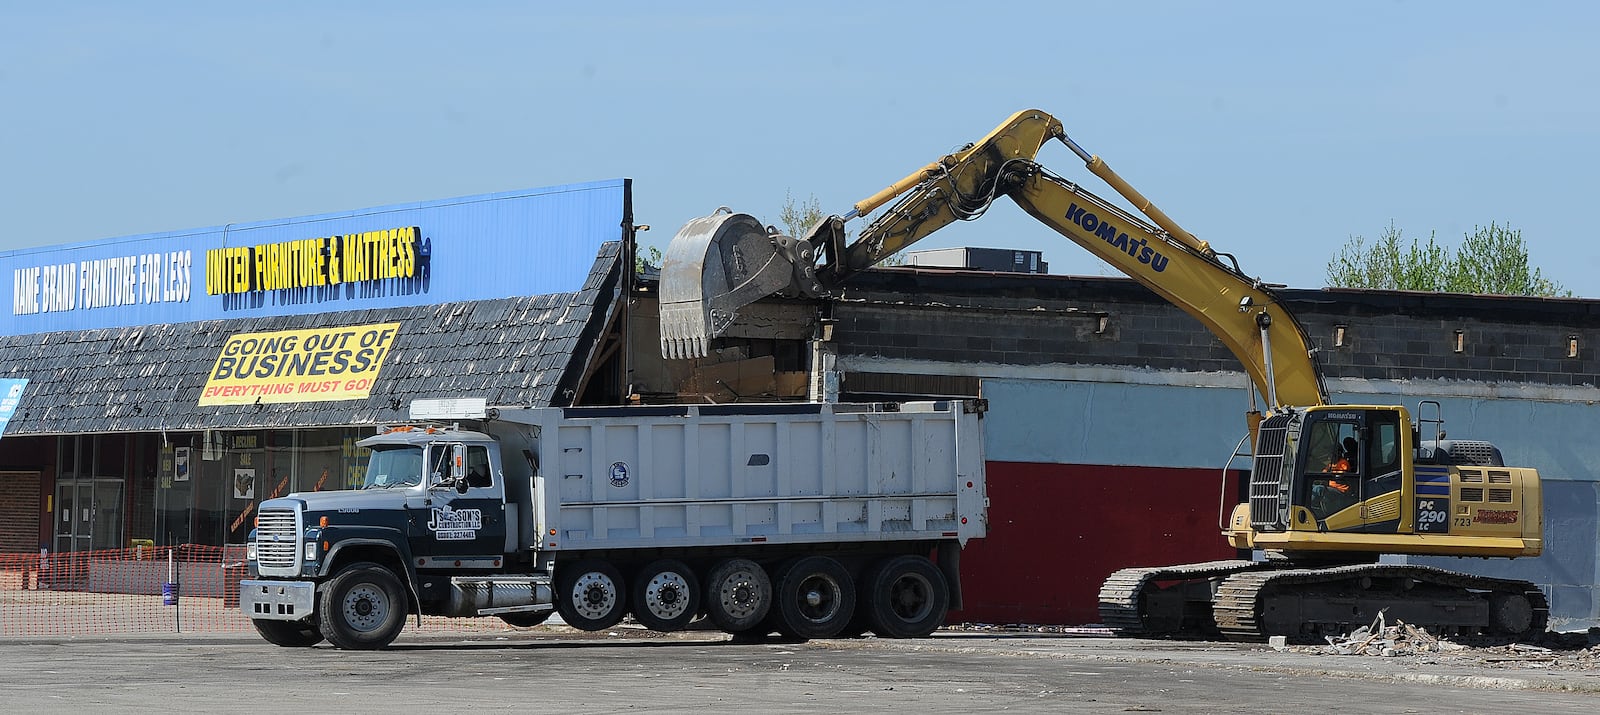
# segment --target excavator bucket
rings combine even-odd
[[[711,215],[691,220],[674,237],[664,255],[660,281],[660,336],[662,356],[671,359],[706,357],[710,340],[726,330],[741,307],[788,287],[793,280],[794,264],[780,247],[794,241],[771,232],[758,220],[747,214],[736,214],[723,207]]]

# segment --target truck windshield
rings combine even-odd
[[[422,450],[420,446],[379,445],[372,449],[362,489],[388,488],[404,486],[413,486],[420,483],[422,473],[423,457]]]

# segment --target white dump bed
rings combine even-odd
[[[658,546],[711,546],[757,542],[810,543],[853,541],[970,539],[985,534],[985,485],[980,403],[972,400],[881,404],[800,404],[540,409],[502,417],[540,422],[541,549],[556,550]]]

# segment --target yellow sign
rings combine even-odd
[[[262,403],[288,403],[361,399],[366,398],[398,331],[399,322],[369,325],[259,333],[236,334],[228,339],[211,371],[199,401],[199,406]]]
[[[264,244],[213,249],[205,252],[206,290],[209,295],[222,295],[274,290],[330,286],[353,282],[415,277],[417,269],[417,245],[421,229],[417,227],[400,228]]]

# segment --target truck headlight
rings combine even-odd
[[[305,542],[304,547],[304,559],[307,561],[315,561],[317,558],[317,551],[318,543],[313,540]]]
[[[253,562],[257,561],[257,543],[253,541],[246,544],[246,561]]]

